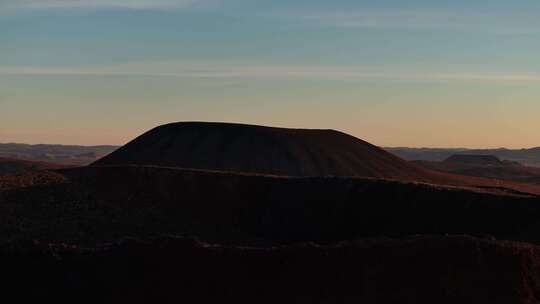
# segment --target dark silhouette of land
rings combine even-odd
[[[330,130],[289,129],[236,124],[193,122],[186,122],[160,126],[142,135],[118,150],[94,163],[95,166],[114,165],[148,165],[172,167],[293,176],[365,176],[383,178],[414,179],[423,174],[422,169],[412,165],[366,142],[341,132]]]
[[[14,242],[0,249],[2,273],[11,275],[3,283],[4,296],[12,295],[23,301],[39,301],[72,302],[75,298],[84,303],[176,303],[180,302],[199,303],[231,302],[236,303],[360,303],[479,304],[537,303],[540,287],[539,246],[463,236],[417,236],[403,239],[377,239],[342,242],[338,244],[322,246],[308,243],[267,248],[242,247],[215,245],[184,238],[170,237],[142,241],[131,239],[92,249],[76,246],[53,245],[39,242]]]
[[[441,162],[408,162],[364,141],[338,131],[275,128],[236,124],[189,122],[164,125],[147,132],[125,146],[86,167],[33,167],[0,176],[0,254],[8,292],[23,286],[29,296],[37,294],[57,299],[86,295],[91,301],[144,303],[201,302],[273,303],[280,302],[311,303],[536,303],[540,297],[540,235],[540,185],[456,173],[458,169],[520,170],[528,167],[492,156],[458,155]]]

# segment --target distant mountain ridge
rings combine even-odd
[[[502,160],[496,156],[490,155],[463,154],[455,154],[442,161],[449,164],[458,164],[478,166],[492,166],[490,167],[497,166],[523,166],[519,162],[515,162],[506,160]]]
[[[104,145],[94,146],[61,145],[51,144],[38,144],[34,145],[17,143],[0,143],[0,157],[4,158],[53,163],[65,165],[87,165],[117,149],[117,146]]]
[[[453,155],[461,155],[465,154],[470,155],[490,155],[495,156],[502,160],[507,160],[517,162],[527,166],[540,167],[540,147],[525,149],[508,149],[504,148],[494,149],[476,149],[454,148],[419,148],[397,147],[387,147],[385,150],[407,160],[441,161],[442,161]]]
[[[43,170],[57,169],[65,167],[65,166],[58,164],[42,162],[13,159],[4,158],[0,157],[0,174],[12,174],[24,172],[31,172]]]
[[[518,162],[507,160],[502,160],[495,156],[491,155],[459,154],[455,154],[442,161],[416,160],[412,162],[425,168],[431,170],[455,174],[511,181],[522,183],[536,184],[540,184],[540,168],[536,167],[531,167],[525,166]]]

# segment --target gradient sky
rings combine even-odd
[[[0,142],[87,144],[122,144],[148,129],[166,122],[195,120],[240,122],[278,126],[339,129],[381,146],[470,147],[540,147],[540,0],[501,1],[497,0],[412,1],[276,0],[0,0]]]

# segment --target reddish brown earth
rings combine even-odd
[[[328,242],[367,237],[386,236],[402,237],[417,234],[457,234],[492,235],[498,238],[534,242],[540,242],[540,203],[538,197],[512,191],[440,186],[429,184],[360,178],[332,177],[295,178],[151,167],[128,166],[122,167],[63,169],[60,174],[45,172],[0,177],[0,218],[0,239],[35,239],[61,242],[93,244],[116,240],[128,236],[153,237],[165,234],[185,234],[226,243],[287,243],[310,240]]]
[[[0,175],[0,193],[5,192],[11,190],[18,190],[22,189],[50,185],[65,182],[65,177],[57,173],[52,172],[48,171],[26,171],[21,173],[15,174],[10,174]]]
[[[1,282],[5,297],[16,296],[20,300],[45,300],[102,303],[176,303],[180,302],[289,303],[507,303],[537,303],[540,296],[540,251],[536,245],[462,236],[408,236],[422,234],[464,233],[540,243],[540,200],[536,197],[518,193],[366,178],[328,177],[295,178],[140,166],[65,168],[58,173],[43,172],[4,176],[0,179],[19,177],[21,185],[6,187],[0,193],[0,252]],[[230,245],[210,245],[180,238],[155,238],[164,235],[195,235],[203,239]],[[326,245],[304,244],[307,240]],[[122,242],[126,237],[137,238]]]
[[[540,239],[540,201],[538,197],[508,190],[452,187],[429,184],[360,178],[330,177],[294,178],[140,166],[121,166],[117,167],[90,167],[61,170],[71,185],[78,187],[76,193],[93,200],[83,205],[97,206],[106,214],[115,215],[115,228],[108,227],[108,220],[104,220],[99,229],[97,224],[89,224],[102,239],[109,239],[135,232],[148,236],[169,233],[195,235],[208,240],[231,242],[246,240],[268,242],[291,242],[312,240],[331,241],[386,235],[400,237],[414,234],[449,233],[488,234],[501,238],[535,242]],[[17,201],[32,201],[32,196],[43,196],[38,193],[21,192],[13,194]],[[82,199],[50,198],[49,201]],[[58,229],[64,234],[70,229]],[[44,209],[39,215],[48,213]],[[78,227],[75,223],[68,227]]]
[[[444,304],[448,303],[531,304],[540,302],[540,248],[534,245],[458,236],[437,237],[433,236],[420,236],[401,240],[377,239],[344,242],[330,246],[319,246],[312,244],[298,244],[293,246],[264,248],[209,245],[189,239],[171,237],[145,241],[131,240],[91,249],[42,243],[18,242],[7,244],[0,249],[4,296],[14,293],[18,300],[55,301],[65,300],[89,303],[305,303],[387,303]]]

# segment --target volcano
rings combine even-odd
[[[143,134],[119,149],[92,164],[92,167],[145,166],[216,171],[223,172],[298,177],[318,177],[325,176],[388,179],[406,182],[419,182],[442,185],[490,188],[506,188],[528,193],[540,194],[540,187],[536,185],[525,185],[508,181],[502,181],[431,170],[420,165],[406,161],[372,144],[340,131],[319,129],[292,129],[229,123],[195,122],[179,122],[159,126]]]
[[[115,152],[94,163],[93,166],[118,165],[149,165],[221,171],[289,176],[357,176],[406,180],[415,180],[424,175],[424,170],[397,157],[369,143],[339,131],[315,129],[291,129],[239,124],[194,122],[181,122],[159,126],[142,135]]]

